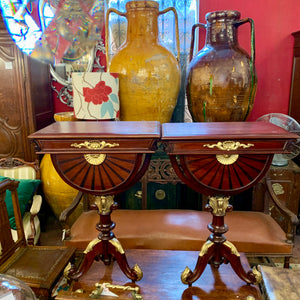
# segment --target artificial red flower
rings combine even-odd
[[[101,82],[97,83],[95,87],[91,89],[91,88],[84,87],[83,89],[83,93],[86,102],[91,102],[96,105],[101,104],[104,102],[107,102],[109,99],[109,94],[111,94],[112,90],[112,88],[111,87],[106,85],[104,81],[99,81]]]

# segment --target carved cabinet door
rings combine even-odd
[[[39,62],[29,58],[20,51],[10,37],[1,18],[0,23],[0,158],[11,156],[21,158],[30,161],[35,159],[36,155],[27,137],[31,133],[53,122],[53,107],[51,97],[51,93],[49,69],[48,65]]]

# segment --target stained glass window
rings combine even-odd
[[[52,64],[60,63],[65,59],[72,61],[77,60],[88,53],[98,40],[104,24],[104,0],[22,0],[0,0],[2,15],[7,28],[12,38],[20,49],[27,54],[42,61],[48,62]]]
[[[1,0],[0,3],[1,3],[2,15],[5,22],[7,28],[12,38],[18,46],[25,53],[30,55],[33,50],[35,46],[36,41],[38,41],[42,35],[42,31],[38,24],[38,20],[31,15],[32,11],[36,8],[36,4],[32,3],[27,3],[30,1],[19,1]]]

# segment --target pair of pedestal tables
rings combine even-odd
[[[246,272],[242,266],[239,253],[233,244],[226,240],[224,234],[228,229],[224,221],[225,214],[232,209],[229,200],[230,196],[250,188],[264,176],[270,165],[274,154],[287,152],[287,144],[298,136],[270,123],[262,122],[170,123],[161,124],[155,121],[89,121],[76,121],[74,122],[56,122],[30,135],[29,139],[34,142],[37,154],[50,154],[55,168],[65,182],[80,191],[94,195],[99,214],[99,223],[96,225],[100,235],[91,241],[84,253],[83,261],[78,268],[72,266],[67,277],[76,280],[88,271],[95,259],[100,259],[107,265],[111,263],[112,257],[116,260],[123,273],[134,282],[140,280],[144,274],[137,264],[131,269],[122,246],[112,231],[115,225],[111,218],[111,212],[118,207],[114,200],[114,195],[124,191],[140,180],[149,166],[151,155],[155,152],[158,142],[162,142],[177,175],[185,184],[202,194],[209,196],[207,208],[212,214],[212,221],[208,226],[211,234],[201,249],[193,272],[187,267],[181,274],[181,281],[190,286],[200,277],[208,263],[218,268],[223,262],[229,262],[237,275],[248,284],[258,283],[261,274],[254,268]]]

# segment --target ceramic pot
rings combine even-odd
[[[186,93],[190,112],[194,121],[198,122],[236,121],[244,121],[252,110],[256,89],[257,80],[255,68],[254,24],[252,19],[246,19],[240,20],[240,12],[230,10],[228,11],[217,11],[206,14],[206,25],[200,23],[193,25],[190,53],[190,61],[187,72],[187,80]],[[239,46],[238,39],[238,27],[247,22],[251,24],[251,56],[243,49]],[[206,39],[205,46],[193,57],[194,50],[195,30],[197,27],[206,29]]]
[[[159,12],[159,4],[154,1],[131,1],[126,4],[126,13],[122,13],[117,10],[112,8],[108,9],[106,16],[106,52],[109,72],[119,73],[120,119],[126,121],[136,121],[143,120],[152,121],[156,120],[162,123],[169,122],[176,104],[180,88],[180,76],[179,55],[180,51],[178,29],[178,20],[175,8],[171,7]],[[178,62],[173,54],[158,42],[158,16],[172,10],[175,16],[176,24],[176,34]],[[128,24],[126,41],[117,51],[109,63],[108,47],[109,35],[109,15],[113,12],[121,16],[126,17]]]
[[[71,204],[73,200],[77,195],[78,191],[63,181],[55,169],[52,162],[50,154],[45,154],[42,159],[40,165],[41,175],[41,179],[43,192],[45,196],[46,201],[52,210],[56,218],[59,219],[61,212],[67,208]],[[54,116],[55,121],[75,121],[74,112],[63,112],[57,113]],[[80,214],[82,211],[82,206],[79,205],[76,209],[75,214],[72,213],[70,220],[70,224],[72,224]]]

